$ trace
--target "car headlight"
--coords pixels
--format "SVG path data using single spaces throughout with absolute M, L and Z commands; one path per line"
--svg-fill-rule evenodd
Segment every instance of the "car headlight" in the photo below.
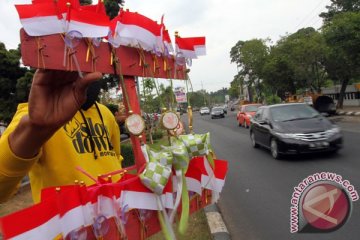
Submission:
M 291 138 L 296 139 L 298 138 L 298 135 L 297 134 L 289 133 L 283 133 L 275 132 L 273 133 L 283 138 L 289 138 L 287 139 Z
M 328 133 L 332 135 L 339 133 L 340 133 L 340 128 L 336 126 L 333 126 L 333 128 L 329 130 L 325 131 Z

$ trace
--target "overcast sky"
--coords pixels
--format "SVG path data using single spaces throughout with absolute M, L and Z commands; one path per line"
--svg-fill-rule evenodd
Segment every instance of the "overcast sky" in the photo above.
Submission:
M 239 40 L 249 40 L 255 38 L 269 38 L 275 43 L 279 38 L 287 33 L 292 33 L 301 28 L 310 26 L 317 28 L 321 26 L 322 22 L 318 15 L 325 10 L 325 6 L 330 4 L 330 0 L 204 0 L 125 0 L 125 7 L 132 11 L 136 11 L 154 20 L 160 21 L 161 15 L 165 14 L 165 23 L 171 35 L 177 30 L 181 37 L 206 36 L 207 55 L 194 60 L 191 69 L 190 76 L 195 91 L 203 88 L 209 91 L 215 91 L 224 87 L 228 88 L 236 72 L 236 64 L 230 64 L 229 51 Z M 5 43 L 7 49 L 16 48 L 19 42 L 19 30 L 21 26 L 14 4 L 25 3 L 31 3 L 31 0 L 0 0 L 0 41 Z M 93 0 L 94 4 L 98 0 Z

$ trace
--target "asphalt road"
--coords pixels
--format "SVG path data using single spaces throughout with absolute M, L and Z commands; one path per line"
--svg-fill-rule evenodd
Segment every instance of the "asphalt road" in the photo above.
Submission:
M 290 216 L 291 196 L 295 188 L 305 177 L 318 172 L 335 172 L 351 182 L 360 195 L 360 122 L 354 123 L 344 122 L 340 119 L 337 119 L 339 125 L 343 127 L 344 147 L 337 155 L 316 154 L 318 155 L 288 157 L 282 160 L 274 160 L 266 149 L 255 149 L 251 147 L 248 130 L 237 126 L 235 112 L 229 112 L 224 119 L 212 119 L 208 116 L 201 116 L 197 113 L 194 114 L 194 132 L 199 133 L 210 132 L 212 144 L 219 159 L 226 159 L 229 163 L 229 169 L 225 185 L 219 202 L 219 206 L 226 224 L 233 240 L 277 239 L 281 240 L 294 239 L 313 239 L 360 240 L 360 200 L 353 202 L 353 209 L 348 222 L 335 232 L 318 234 L 308 234 L 290 233 Z

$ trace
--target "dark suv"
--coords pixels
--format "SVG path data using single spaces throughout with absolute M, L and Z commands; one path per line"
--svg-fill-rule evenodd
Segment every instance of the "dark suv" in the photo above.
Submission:
M 251 119 L 250 134 L 251 142 L 253 147 L 262 146 L 271 150 L 273 158 L 278 159 L 284 154 L 292 154 L 316 152 L 326 151 L 335 152 L 342 147 L 342 135 L 338 126 L 334 125 L 327 119 L 321 115 L 314 109 L 306 104 L 295 103 L 293 104 L 280 104 L 260 107 L 253 118 Z

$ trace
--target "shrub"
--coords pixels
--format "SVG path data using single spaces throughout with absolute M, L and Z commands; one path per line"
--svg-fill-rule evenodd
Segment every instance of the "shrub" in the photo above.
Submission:
M 164 134 L 164 130 L 156 128 L 155 130 L 154 128 L 152 135 L 152 139 L 155 140 L 163 138 Z M 146 140 L 149 141 L 150 141 L 149 131 L 148 133 L 147 131 L 146 136 Z
M 164 135 L 163 130 L 160 129 L 156 129 L 153 133 L 153 140 L 159 139 L 163 138 Z
M 122 167 L 125 168 L 131 166 L 135 164 L 135 161 L 132 147 L 131 143 L 122 143 L 121 146 L 121 154 L 124 159 L 123 158 Z
M 266 99 L 266 104 L 276 104 L 281 102 L 281 98 L 275 95 L 270 95 L 272 96 L 267 96 Z

